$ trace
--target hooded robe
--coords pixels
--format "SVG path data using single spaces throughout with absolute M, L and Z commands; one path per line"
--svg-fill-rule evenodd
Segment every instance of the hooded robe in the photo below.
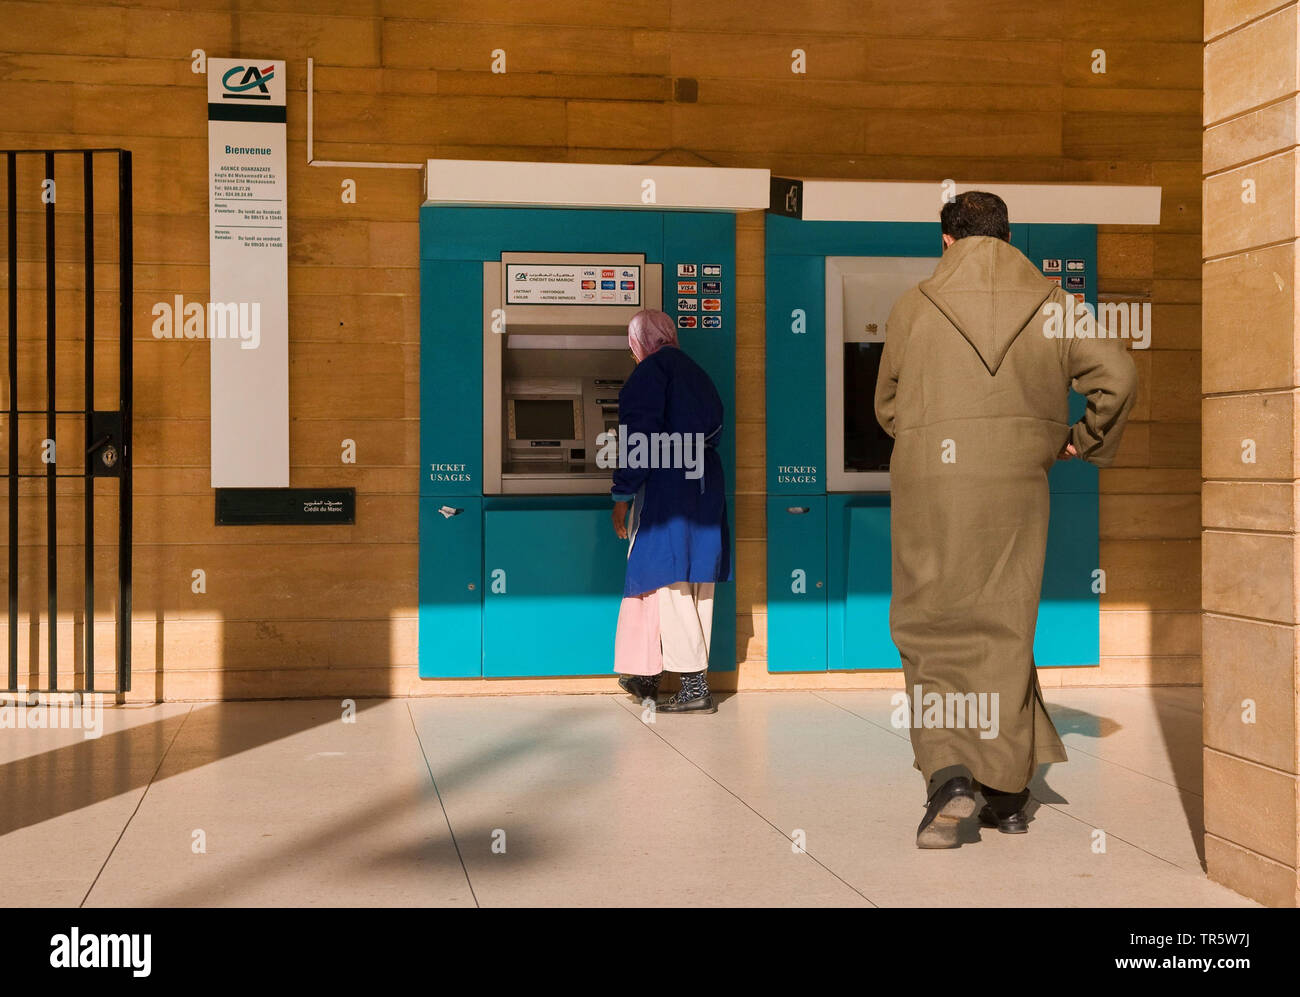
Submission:
M 874 406 L 880 424 L 895 440 L 890 467 L 892 563 L 891 634 L 900 654 L 909 699 L 934 693 L 977 717 L 964 693 L 984 694 L 986 710 L 997 700 L 997 736 L 985 737 L 977 721 L 956 711 L 939 727 L 914 722 L 925 714 L 912 701 L 908 719 L 917 765 L 926 779 L 947 766 L 964 765 L 980 783 L 1010 793 L 1025 788 L 1039 764 L 1066 760 L 1065 749 L 1044 707 L 1032 656 L 1049 521 L 1048 472 L 1068 441 L 1082 458 L 1102 468 L 1112 463 L 1134 397 L 1137 373 L 1123 341 L 1053 335 L 1066 329 L 1075 308 L 1074 298 L 1046 279 L 1022 253 L 1001 239 L 967 236 L 948 248 L 932 276 L 900 297 L 889 317 Z M 1084 418 L 1070 425 L 1068 393 L 1071 386 L 1088 401 Z

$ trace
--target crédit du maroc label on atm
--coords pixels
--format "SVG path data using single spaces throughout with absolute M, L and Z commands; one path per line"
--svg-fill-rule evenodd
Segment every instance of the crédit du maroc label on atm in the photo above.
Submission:
M 506 268 L 507 304 L 572 304 L 639 305 L 641 301 L 641 269 L 639 265 L 620 264 L 616 265 L 523 264 L 507 263 Z

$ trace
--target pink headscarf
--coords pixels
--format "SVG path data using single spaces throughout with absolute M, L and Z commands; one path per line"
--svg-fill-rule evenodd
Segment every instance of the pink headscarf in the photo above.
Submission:
M 665 346 L 678 346 L 676 330 L 673 319 L 663 311 L 652 309 L 643 309 L 634 314 L 628 324 L 628 339 L 630 347 L 638 363 Z

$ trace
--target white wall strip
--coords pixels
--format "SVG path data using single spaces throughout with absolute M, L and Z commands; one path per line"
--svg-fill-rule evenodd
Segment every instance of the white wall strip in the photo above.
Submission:
M 769 200 L 770 174 L 769 170 L 702 167 L 645 166 L 430 159 L 425 170 L 427 203 L 439 204 L 588 207 L 735 211 L 766 210 Z
M 954 191 L 982 190 L 997 194 L 1007 202 L 1012 223 L 1096 224 L 1101 225 L 1158 225 L 1160 220 L 1161 187 L 1081 184 L 1013 184 L 957 182 Z M 940 182 L 886 182 L 839 180 L 803 180 L 801 219 L 820 221 L 938 222 L 946 187 Z

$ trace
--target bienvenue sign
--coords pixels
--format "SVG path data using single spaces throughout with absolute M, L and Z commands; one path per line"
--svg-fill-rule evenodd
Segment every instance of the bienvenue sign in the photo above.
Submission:
M 210 273 L 209 334 L 211 353 L 211 478 L 213 487 L 287 487 L 289 479 L 288 430 L 287 206 L 285 61 L 209 58 L 207 80 L 210 192 Z

